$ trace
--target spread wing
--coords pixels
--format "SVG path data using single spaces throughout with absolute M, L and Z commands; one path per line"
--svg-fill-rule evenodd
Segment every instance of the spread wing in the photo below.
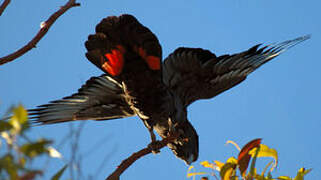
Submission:
M 163 81 L 172 91 L 181 98 L 185 106 L 186 106 L 198 99 L 204 99 L 211 98 L 233 87 L 246 79 L 247 75 L 255 70 L 265 63 L 269 61 L 288 49 L 305 40 L 310 39 L 309 35 L 301 37 L 274 45 L 271 45 L 260 47 L 260 44 L 253 47 L 246 51 L 232 55 L 225 55 L 217 57 L 209 51 L 198 48 L 178 48 L 166 58 L 163 64 Z
M 70 121 L 79 120 L 106 120 L 134 116 L 135 114 L 131 109 L 125 100 L 123 92 L 122 85 L 108 75 L 104 75 L 97 77 L 93 77 L 86 82 L 78 91 L 78 92 L 70 96 L 64 98 L 60 100 L 52 101 L 48 104 L 42 105 L 35 109 L 28 110 L 30 119 L 34 120 L 34 122 L 42 124 L 50 124 Z

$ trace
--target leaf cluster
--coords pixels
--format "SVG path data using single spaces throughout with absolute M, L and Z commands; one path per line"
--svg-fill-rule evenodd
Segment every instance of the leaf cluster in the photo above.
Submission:
M 10 118 L 2 119 L 0 121 L 0 138 L 4 143 L 0 144 L 1 151 L 0 158 L 0 179 L 21 180 L 32 180 L 39 176 L 43 175 L 43 170 L 39 169 L 34 169 L 30 168 L 33 161 L 40 156 L 48 156 L 57 158 L 61 158 L 61 154 L 59 152 L 49 145 L 52 144 L 52 141 L 45 139 L 31 140 L 28 137 L 27 133 L 30 129 L 27 112 L 22 105 L 12 108 L 12 115 Z M 65 166 L 55 174 L 51 179 L 54 180 L 58 180 L 67 166 Z
M 232 157 L 228 158 L 226 162 L 215 161 L 211 162 L 207 161 L 203 161 L 200 163 L 203 167 L 208 168 L 212 170 L 211 172 L 191 172 L 194 166 L 190 166 L 187 173 L 187 177 L 195 179 L 196 176 L 201 175 L 208 175 L 213 176 L 217 179 L 226 180 L 237 180 L 241 179 L 248 180 L 303 180 L 305 175 L 309 173 L 311 169 L 300 168 L 297 173 L 296 177 L 292 178 L 288 176 L 280 176 L 274 179 L 271 172 L 277 167 L 278 163 L 278 155 L 276 150 L 267 146 L 268 145 L 261 144 L 261 139 L 254 139 L 248 143 L 241 149 L 235 142 L 231 141 L 227 141 L 228 144 L 233 144 L 239 151 L 238 158 Z M 262 157 L 269 157 L 274 159 L 268 163 L 262 171 L 261 173 L 258 173 L 256 165 L 257 158 Z M 206 177 L 202 177 L 202 179 L 209 179 Z M 215 174 L 218 172 L 219 176 Z

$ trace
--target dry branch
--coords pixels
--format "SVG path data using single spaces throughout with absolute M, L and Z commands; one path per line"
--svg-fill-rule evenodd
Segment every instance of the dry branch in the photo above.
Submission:
M 34 38 L 24 46 L 18 50 L 13 53 L 1 58 L 0 59 L 0 65 L 4 64 L 13 60 L 21 56 L 33 48 L 37 46 L 36 45 L 43 37 L 47 32 L 54 22 L 63 14 L 69 9 L 76 6 L 80 6 L 80 3 L 76 3 L 75 1 L 77 0 L 69 0 L 68 2 L 57 11 L 48 18 L 45 22 L 41 24 L 41 28 L 40 29 Z
M 0 9 L 0 17 L 10 2 L 12 0 L 3 0 L 5 1 L 1 4 Z
M 150 147 L 146 147 L 146 148 L 134 153 L 129 157 L 121 162 L 121 163 L 114 172 L 107 177 L 106 180 L 119 180 L 121 174 L 130 166 L 137 160 L 142 157 L 152 152 L 152 150 Z M 172 142 L 178 138 L 178 134 L 173 134 L 168 137 L 163 139 L 163 140 L 158 142 L 157 147 L 156 149 L 160 149 L 164 147 L 169 143 Z

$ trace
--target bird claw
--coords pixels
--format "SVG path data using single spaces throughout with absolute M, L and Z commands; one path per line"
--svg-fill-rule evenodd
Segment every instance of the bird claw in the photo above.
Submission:
M 157 154 L 160 153 L 159 146 L 160 148 L 160 141 L 152 141 L 148 146 L 151 150 L 153 154 Z

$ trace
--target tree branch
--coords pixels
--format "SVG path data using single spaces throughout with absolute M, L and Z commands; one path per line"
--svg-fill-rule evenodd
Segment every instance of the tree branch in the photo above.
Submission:
M 129 157 L 121 162 L 121 163 L 114 172 L 107 177 L 106 180 L 119 180 L 121 174 L 130 166 L 137 160 L 142 157 L 152 152 L 152 150 L 150 147 L 146 147 L 146 148 L 134 153 Z M 158 141 L 157 148 L 158 149 L 160 149 L 164 147 L 169 143 L 177 139 L 180 136 L 177 134 L 173 134 L 168 137 L 163 139 L 162 141 Z
M 4 57 L 0 58 L 0 65 L 4 64 L 13 60 L 21 56 L 33 48 L 37 46 L 36 45 L 43 37 L 47 32 L 54 22 L 63 14 L 69 9 L 76 6 L 80 6 L 80 3 L 76 3 L 75 1 L 77 0 L 69 0 L 68 2 L 57 11 L 48 18 L 45 22 L 41 23 L 41 27 L 40 29 L 34 38 L 27 44 L 20 49 L 15 52 Z
M 10 2 L 12 0 L 3 0 L 5 1 L 1 4 L 0 9 L 0 17 Z

